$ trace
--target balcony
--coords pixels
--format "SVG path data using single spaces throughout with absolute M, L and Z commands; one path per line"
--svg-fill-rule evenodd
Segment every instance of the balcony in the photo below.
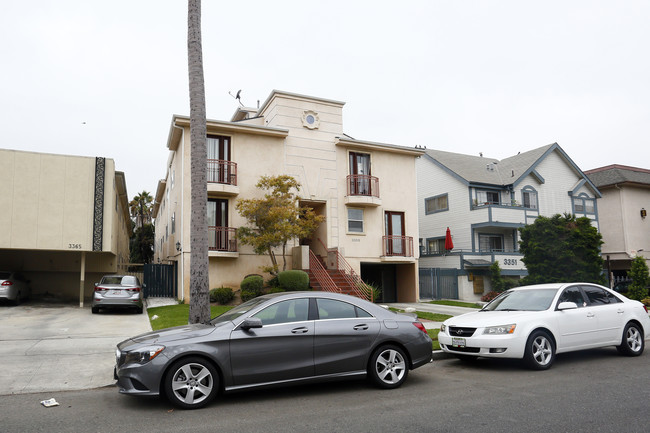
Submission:
M 381 201 L 379 191 L 379 180 L 377 177 L 366 175 L 348 175 L 346 180 L 347 186 L 346 204 L 361 206 L 381 206 Z
M 413 237 L 407 236 L 383 236 L 382 241 L 383 247 L 381 261 L 388 261 L 392 262 L 397 261 L 413 262 L 415 261 L 413 253 Z
M 207 173 L 208 193 L 214 193 L 222 195 L 239 195 L 239 188 L 237 184 L 237 164 L 230 161 L 223 160 L 207 159 Z
M 236 228 L 230 227 L 208 226 L 208 239 L 209 257 L 230 257 L 235 258 L 239 256 L 236 234 Z

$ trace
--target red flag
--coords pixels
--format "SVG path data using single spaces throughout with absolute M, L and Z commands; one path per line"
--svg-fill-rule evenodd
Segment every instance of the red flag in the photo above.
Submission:
M 445 241 L 445 249 L 448 250 L 452 250 L 454 247 L 451 234 L 449 227 L 447 227 Z

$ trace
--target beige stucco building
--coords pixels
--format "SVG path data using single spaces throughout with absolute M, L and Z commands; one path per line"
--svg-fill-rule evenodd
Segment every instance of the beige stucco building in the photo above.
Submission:
M 129 260 L 129 242 L 130 224 L 126 186 L 124 174 L 115 170 L 113 159 L 39 153 L 0 149 L 0 243 L 0 270 L 21 271 L 30 282 L 33 299 L 49 295 L 64 300 L 78 300 L 81 306 L 91 300 L 94 284 L 104 274 L 122 271 Z
M 351 268 L 366 281 L 382 287 L 384 301 L 415 301 L 417 297 L 418 275 L 418 252 L 412 242 L 418 238 L 415 161 L 424 152 L 417 149 L 353 139 L 343 133 L 343 102 L 278 91 L 274 91 L 258 109 L 239 108 L 230 121 L 208 120 L 208 181 L 206 187 L 208 204 L 210 288 L 225 286 L 236 288 L 247 274 L 262 274 L 261 267 L 270 265 L 269 256 L 255 254 L 249 246 L 239 244 L 235 235 L 236 229 L 247 223 L 234 208 L 238 199 L 263 196 L 255 186 L 261 175 L 289 174 L 301 183 L 300 202 L 326 218 L 309 240 L 294 241 L 287 252 L 288 268 L 309 269 L 309 251 L 322 258 L 328 268 L 344 258 Z M 153 214 L 156 222 L 155 262 L 176 265 L 179 290 L 185 300 L 189 299 L 190 241 L 190 144 L 189 117 L 173 116 L 167 146 L 170 152 L 165 178 L 158 183 Z M 283 263 L 278 251 L 278 263 Z
M 602 255 L 608 269 L 611 283 L 618 279 L 625 279 L 633 259 L 638 256 L 645 257 L 647 263 L 650 263 L 650 220 L 647 216 L 647 212 L 650 208 L 650 170 L 614 164 L 590 170 L 585 172 L 602 193 L 602 199 L 599 200 L 598 207 L 600 222 L 600 231 L 603 237 Z

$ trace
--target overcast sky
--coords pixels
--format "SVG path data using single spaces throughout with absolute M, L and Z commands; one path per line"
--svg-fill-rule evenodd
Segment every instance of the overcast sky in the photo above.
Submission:
M 437 1 L 260 1 L 230 2 L 204 0 L 202 21 L 204 65 L 208 119 L 229 120 L 238 104 L 228 93 L 242 89 L 242 100 L 248 107 L 264 101 L 273 89 L 344 101 L 344 131 L 357 139 L 409 146 L 419 146 L 501 159 L 557 141 L 583 171 L 615 163 L 650 169 L 650 2 L 644 0 L 524 1 Z M 154 194 L 158 180 L 165 176 L 166 144 L 172 114 L 189 115 L 186 38 L 187 2 L 182 0 L 34 1 L 4 1 L 0 10 L 0 117 L 2 125 L 0 148 L 114 158 L 117 170 L 125 171 L 129 199 L 144 189 Z

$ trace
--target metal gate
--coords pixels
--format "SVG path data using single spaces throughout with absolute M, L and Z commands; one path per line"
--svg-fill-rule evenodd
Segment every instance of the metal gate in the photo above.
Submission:
M 177 298 L 177 285 L 176 266 L 174 265 L 162 264 L 144 264 L 143 281 L 143 294 L 144 298 L 153 297 L 170 297 Z
M 419 268 L 419 293 L 421 299 L 459 299 L 458 290 L 458 269 L 429 268 Z

